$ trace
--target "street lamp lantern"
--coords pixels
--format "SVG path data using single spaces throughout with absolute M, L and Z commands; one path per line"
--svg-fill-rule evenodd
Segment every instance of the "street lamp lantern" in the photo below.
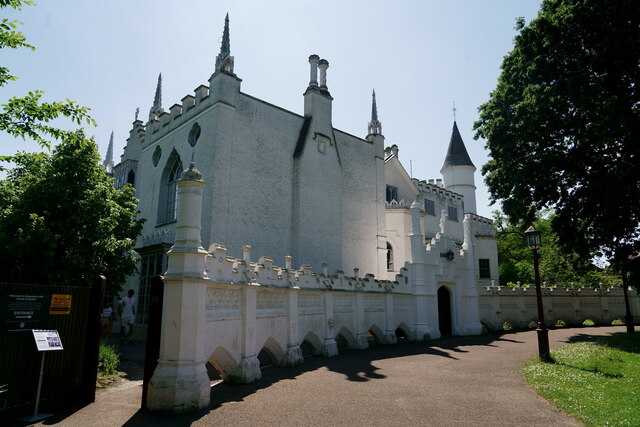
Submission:
M 536 229 L 533 225 L 530 225 L 524 233 L 527 241 L 527 246 L 531 249 L 538 250 L 541 246 L 541 235 L 540 231 Z
M 550 362 L 551 360 L 549 348 L 548 331 L 545 324 L 544 315 L 544 310 L 542 302 L 539 268 L 539 257 L 538 250 L 541 245 L 541 236 L 539 231 L 535 227 L 531 226 L 524 232 L 527 242 L 527 246 L 532 249 L 534 271 L 535 279 L 536 297 L 538 316 L 538 326 L 536 330 L 538 341 L 539 359 L 545 362 Z

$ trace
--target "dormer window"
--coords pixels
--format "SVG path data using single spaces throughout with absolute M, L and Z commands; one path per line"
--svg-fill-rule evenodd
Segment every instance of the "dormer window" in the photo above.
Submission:
M 397 203 L 398 199 L 398 188 L 394 186 L 387 185 L 386 188 L 386 203 L 391 203 L 394 199 Z

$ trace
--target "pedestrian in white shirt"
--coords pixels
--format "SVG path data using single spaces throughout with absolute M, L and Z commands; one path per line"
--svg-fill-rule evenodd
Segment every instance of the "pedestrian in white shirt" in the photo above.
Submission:
M 128 336 L 129 342 L 131 344 L 133 343 L 132 339 L 134 322 L 135 322 L 135 301 L 133 288 L 128 291 L 128 295 L 121 300 L 119 309 L 121 317 L 122 331 L 121 343 L 124 343 L 125 337 Z

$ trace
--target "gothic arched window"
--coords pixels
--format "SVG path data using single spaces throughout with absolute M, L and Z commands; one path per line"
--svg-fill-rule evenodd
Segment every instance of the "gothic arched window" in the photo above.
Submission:
M 162 175 L 160 190 L 158 210 L 158 222 L 161 223 L 173 221 L 176 219 L 177 209 L 177 193 L 176 182 L 179 178 L 183 170 L 182 161 L 175 151 L 170 158 Z
M 130 170 L 127 175 L 127 184 L 130 184 L 131 186 L 135 186 L 135 172 L 132 170 Z
M 392 271 L 394 270 L 393 259 L 393 249 L 391 245 L 387 241 L 387 269 L 388 271 Z

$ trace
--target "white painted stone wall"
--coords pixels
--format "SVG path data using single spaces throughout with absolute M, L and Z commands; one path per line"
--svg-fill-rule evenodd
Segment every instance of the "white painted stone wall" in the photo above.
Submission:
M 623 288 L 565 288 L 549 287 L 542 290 L 546 326 L 552 326 L 559 320 L 564 321 L 567 326 L 580 326 L 584 320 L 591 319 L 597 324 L 609 325 L 614 320 L 619 319 L 624 320 L 625 310 Z M 492 330 L 502 330 L 504 322 L 508 322 L 516 328 L 527 328 L 532 322 L 537 323 L 537 311 L 535 287 L 531 286 L 506 287 L 494 286 L 485 286 L 480 289 L 480 319 L 486 327 Z M 629 289 L 630 305 L 633 316 L 637 317 L 640 313 L 640 301 L 635 290 Z

